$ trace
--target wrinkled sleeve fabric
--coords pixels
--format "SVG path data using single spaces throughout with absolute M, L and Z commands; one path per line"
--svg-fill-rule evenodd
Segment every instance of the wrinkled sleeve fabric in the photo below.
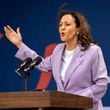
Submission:
M 31 49 L 26 45 L 25 45 L 23 42 L 21 47 L 20 47 L 15 55 L 15 57 L 16 57 L 21 60 L 23 60 L 27 58 L 28 57 L 32 57 L 30 58 L 34 59 L 39 56 L 36 52 Z M 41 71 L 50 71 L 52 69 L 51 64 L 51 60 L 52 56 L 50 56 L 44 59 L 42 56 L 42 62 L 38 65 L 35 67 Z
M 96 52 L 96 56 L 93 62 L 92 67 L 92 75 L 94 84 L 93 85 L 91 88 L 91 90 L 94 96 L 94 99 L 97 101 L 103 97 L 105 93 L 106 93 L 108 80 L 107 75 L 107 70 L 103 55 L 101 48 L 99 47 Z
M 36 52 L 31 49 L 26 45 L 25 45 L 23 42 L 21 47 L 20 47 L 15 55 L 15 57 L 16 57 L 21 60 L 23 60 L 27 58 L 28 57 L 32 57 L 30 58 L 34 59 L 39 56 Z

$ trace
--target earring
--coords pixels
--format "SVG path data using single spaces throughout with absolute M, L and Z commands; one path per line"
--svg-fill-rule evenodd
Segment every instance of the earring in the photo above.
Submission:
M 79 32 L 77 32 L 77 35 L 79 35 Z

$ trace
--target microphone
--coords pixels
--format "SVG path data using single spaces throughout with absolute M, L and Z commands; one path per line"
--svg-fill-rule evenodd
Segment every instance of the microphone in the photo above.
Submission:
M 28 72 L 34 68 L 35 66 L 41 63 L 42 59 L 41 57 L 36 57 L 24 70 L 24 72 Z
M 32 58 L 28 57 L 23 61 L 23 63 L 19 65 L 17 69 L 14 71 L 20 76 L 22 75 L 18 72 L 21 71 L 28 65 L 32 62 Z

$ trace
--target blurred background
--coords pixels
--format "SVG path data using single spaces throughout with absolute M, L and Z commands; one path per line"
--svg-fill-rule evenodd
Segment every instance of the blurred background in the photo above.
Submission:
M 55 0 L 32 0 L 28 1 L 24 0 L 0 0 L 0 92 L 4 92 L 9 91 L 7 92 L 16 91 L 24 91 L 24 79 L 19 77 L 15 72 L 17 66 L 22 62 L 14 57 L 14 56 L 17 50 L 17 48 L 7 40 L 4 34 L 3 27 L 3 26 L 8 25 L 12 26 L 15 30 L 18 27 L 20 27 L 24 43 L 26 43 L 28 46 L 36 51 L 42 56 L 44 55 L 44 51 L 46 46 L 52 43 L 58 43 L 60 42 L 59 35 L 57 27 L 58 18 L 57 17 L 60 6 L 65 3 L 69 3 L 63 8 L 66 9 L 77 11 L 85 15 L 92 29 L 93 38 L 94 38 L 101 47 L 103 52 L 108 71 L 108 76 L 110 76 L 110 23 L 110 1 L 108 0 Z M 34 69 L 31 73 L 29 80 L 28 87 L 29 91 L 30 91 L 34 90 L 39 80 L 40 76 L 40 72 L 36 69 Z M 106 94 L 103 99 L 103 103 L 105 107 L 110 107 L 110 84 L 108 84 L 108 89 Z M 51 82 L 47 88 L 47 90 L 56 90 L 56 86 L 52 77 Z

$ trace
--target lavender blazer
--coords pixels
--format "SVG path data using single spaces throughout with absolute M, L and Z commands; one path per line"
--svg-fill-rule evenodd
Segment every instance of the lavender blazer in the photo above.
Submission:
M 93 98 L 93 109 L 91 110 L 103 110 L 101 99 L 105 93 L 107 88 L 107 71 L 103 56 L 101 49 L 99 46 L 92 44 L 91 45 L 89 49 L 85 51 L 81 51 L 81 45 L 79 45 L 76 47 L 74 55 L 66 72 L 65 81 L 63 85 L 60 78 L 62 56 L 65 44 L 63 43 L 59 43 L 54 50 L 52 55 L 42 60 L 42 62 L 35 68 L 37 68 L 42 71 L 45 71 L 52 70 L 53 76 L 56 82 L 58 92 L 59 91 L 75 94 L 79 95 Z M 34 51 L 32 50 L 24 44 L 22 44 L 22 47 L 17 51 L 16 56 L 18 58 L 22 60 L 23 60 L 27 57 L 31 57 L 33 59 L 37 57 L 39 55 Z

